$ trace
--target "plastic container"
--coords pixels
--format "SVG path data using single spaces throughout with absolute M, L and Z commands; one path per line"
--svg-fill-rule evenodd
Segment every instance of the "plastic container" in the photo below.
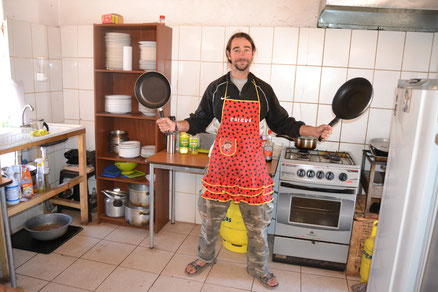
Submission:
M 45 187 L 44 168 L 44 162 L 45 162 L 44 158 L 39 158 L 34 161 L 37 163 L 36 188 L 37 192 L 41 192 L 45 191 Z
M 273 131 L 269 130 L 267 139 L 263 146 L 263 151 L 265 158 L 265 159 L 267 162 L 271 162 L 272 161 L 273 151 L 273 145 L 274 147 L 272 140 L 272 132 Z
M 190 138 L 189 134 L 188 134 L 185 132 L 180 132 L 179 145 L 179 152 L 182 154 L 187 154 L 189 150 L 189 146 Z
M 377 229 L 378 222 L 376 219 L 373 223 L 372 231 L 371 232 L 371 236 L 367 239 L 365 241 L 364 246 L 364 250 L 361 263 L 360 270 L 360 278 L 361 282 L 367 282 L 368 280 L 371 264 L 375 240 Z
M 20 185 L 17 180 L 15 176 L 15 173 L 12 167 L 9 167 L 6 173 L 8 177 L 12 180 L 12 181 L 13 182 L 5 187 L 6 191 L 6 200 L 8 205 L 15 205 L 19 203 L 20 202 L 20 198 L 21 190 Z

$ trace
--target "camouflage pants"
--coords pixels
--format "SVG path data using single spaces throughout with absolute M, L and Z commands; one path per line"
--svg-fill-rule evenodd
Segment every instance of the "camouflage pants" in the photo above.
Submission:
M 247 267 L 248 273 L 253 276 L 265 275 L 268 271 L 267 266 L 269 255 L 269 251 L 267 239 L 267 227 L 271 221 L 274 206 L 272 202 L 267 203 L 260 205 L 250 205 L 242 201 L 239 205 L 243 220 L 247 229 L 248 240 Z M 198 256 L 203 262 L 212 263 L 216 256 L 215 251 L 215 246 L 222 220 L 226 215 L 230 202 L 222 202 L 205 199 L 200 196 L 198 200 L 198 206 L 202 222 L 199 240 L 198 241 Z

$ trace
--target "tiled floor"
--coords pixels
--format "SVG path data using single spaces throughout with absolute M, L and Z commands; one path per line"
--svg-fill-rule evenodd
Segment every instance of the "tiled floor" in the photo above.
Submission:
M 218 258 L 217 264 L 195 277 L 189 277 L 184 274 L 184 267 L 195 258 L 199 225 L 179 222 L 167 225 L 155 236 L 155 249 L 148 249 L 149 239 L 147 231 L 108 224 L 97 224 L 93 221 L 81 232 L 50 255 L 46 255 L 15 249 L 14 254 L 18 286 L 28 291 L 106 291 L 157 291 L 161 292 L 172 291 L 210 291 L 214 292 L 267 291 L 264 287 L 246 273 L 246 255 L 230 252 L 217 242 Z M 270 269 L 279 278 L 280 286 L 274 291 L 311 292 L 331 291 L 342 292 L 351 292 L 351 285 L 360 282 L 358 278 L 346 277 L 345 273 L 270 262 Z M 77 226 L 79 221 L 79 212 L 70 212 Z

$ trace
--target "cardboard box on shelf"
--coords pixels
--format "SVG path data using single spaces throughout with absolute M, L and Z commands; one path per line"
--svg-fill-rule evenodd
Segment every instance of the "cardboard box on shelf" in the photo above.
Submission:
M 112 13 L 108 13 L 110 14 L 106 14 L 102 15 L 101 19 L 103 24 L 106 23 L 120 24 L 123 23 L 123 16 L 122 16 L 118 14 Z

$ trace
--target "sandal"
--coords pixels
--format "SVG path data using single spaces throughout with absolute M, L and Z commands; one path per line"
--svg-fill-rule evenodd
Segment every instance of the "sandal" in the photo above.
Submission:
M 279 285 L 278 281 L 277 279 L 277 284 L 273 286 L 270 286 L 268 282 L 272 279 L 277 277 L 272 273 L 265 274 L 267 275 L 257 277 L 257 278 L 259 281 L 265 288 L 270 289 L 274 289 L 278 287 Z
M 198 259 L 188 264 L 187 266 L 191 265 L 195 270 L 195 272 L 194 273 L 190 273 L 187 271 L 187 267 L 186 267 L 184 271 L 186 275 L 191 277 L 199 274 L 203 271 L 209 266 L 214 266 L 212 265 L 216 264 L 216 258 L 210 263 L 206 263 L 202 266 L 198 264 L 197 263 Z

